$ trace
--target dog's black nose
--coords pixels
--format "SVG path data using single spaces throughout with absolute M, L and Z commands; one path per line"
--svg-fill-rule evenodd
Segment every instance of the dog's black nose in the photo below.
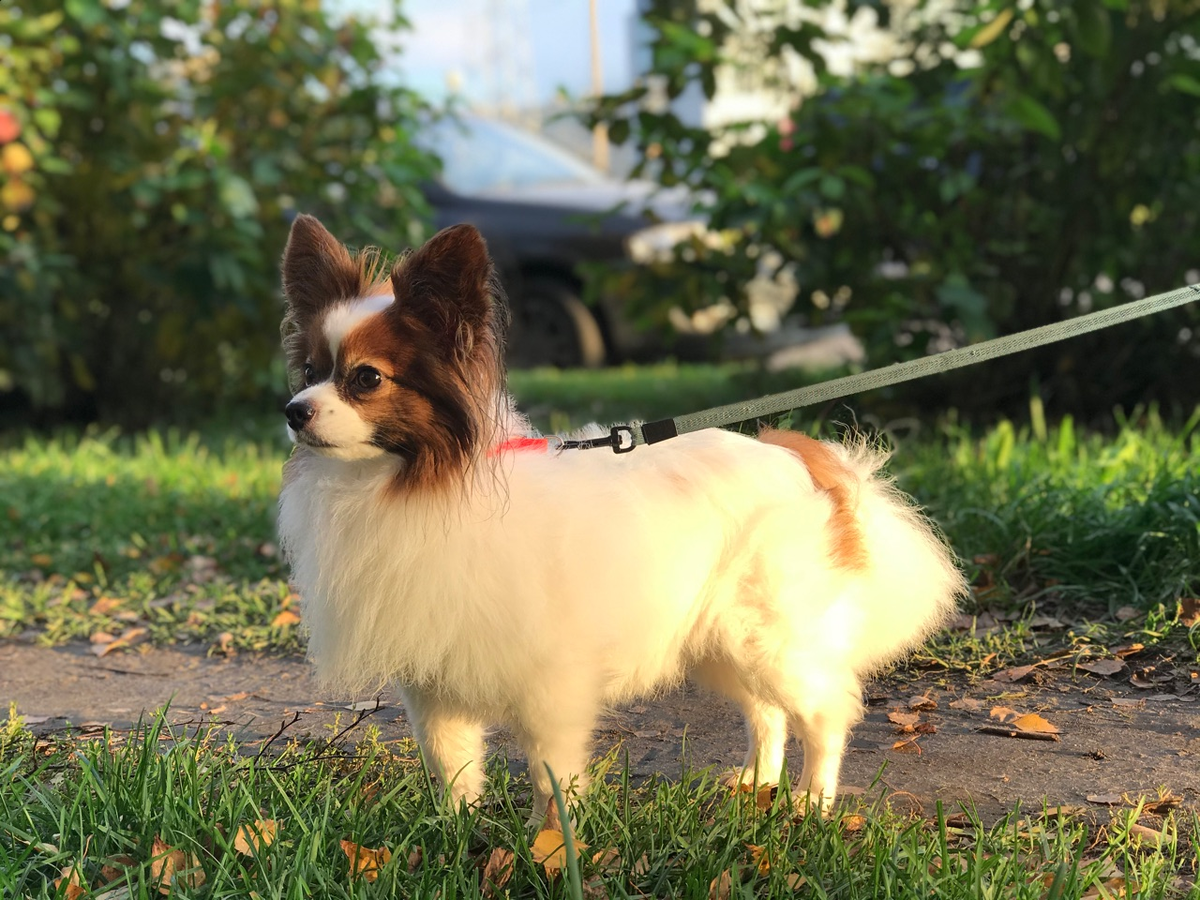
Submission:
M 315 407 L 306 401 L 293 401 L 285 407 L 285 414 L 290 427 L 297 432 L 301 431 L 314 416 L 316 412 Z

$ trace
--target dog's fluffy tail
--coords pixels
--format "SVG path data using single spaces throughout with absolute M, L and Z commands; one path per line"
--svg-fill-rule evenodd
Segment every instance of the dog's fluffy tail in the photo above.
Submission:
M 856 668 L 862 672 L 878 669 L 920 642 L 947 620 L 966 591 L 966 583 L 944 538 L 913 502 L 879 474 L 887 455 L 861 441 L 848 446 L 822 442 L 793 432 L 769 430 L 762 433 L 759 440 L 787 449 L 797 456 L 808 471 L 815 486 L 829 497 L 832 507 L 830 522 L 833 562 L 853 577 L 858 597 L 855 607 L 864 614 L 856 639 L 858 646 Z
M 796 432 L 765 428 L 759 435 L 760 442 L 782 447 L 792 452 L 801 460 L 817 487 L 828 495 L 834 507 L 830 521 L 833 560 L 838 566 L 849 569 L 861 569 L 867 562 L 866 544 L 857 516 L 858 494 L 862 476 L 834 446 Z

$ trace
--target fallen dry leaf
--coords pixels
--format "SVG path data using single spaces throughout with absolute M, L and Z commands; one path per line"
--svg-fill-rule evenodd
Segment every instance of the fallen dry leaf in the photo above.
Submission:
M 389 848 L 385 847 L 374 849 L 368 848 L 343 838 L 340 844 L 349 861 L 349 874 L 351 881 L 360 876 L 369 883 L 377 880 L 380 869 L 391 860 L 391 852 Z
M 933 699 L 926 695 L 919 695 L 908 698 L 908 708 L 913 711 L 925 711 L 937 709 L 937 702 Z
M 423 850 L 420 846 L 411 851 L 407 859 L 407 870 L 409 874 L 413 874 L 420 866 L 423 859 Z
M 767 849 L 763 846 L 748 843 L 744 845 L 750 853 L 751 863 L 757 870 L 759 875 L 766 875 L 770 872 L 771 866 L 771 861 Z
M 553 829 L 544 829 L 539 832 L 530 848 L 534 863 L 542 864 L 548 875 L 554 876 L 567 866 L 567 854 L 563 832 Z M 588 847 L 582 842 L 574 840 L 576 856 Z
M 594 865 L 601 869 L 607 869 L 619 866 L 621 861 L 620 853 L 614 848 L 609 848 L 596 852 L 592 857 L 592 861 Z
M 1007 723 L 1025 732 L 1053 734 L 1057 735 L 1061 733 L 1060 729 L 1038 714 L 1025 714 Z
M 789 873 L 786 879 L 788 886 L 794 891 L 804 886 L 807 882 L 806 877 L 797 873 Z
M 1158 671 L 1155 666 L 1145 666 L 1134 672 L 1130 679 L 1130 684 L 1139 689 L 1154 689 L 1159 685 L 1174 681 L 1173 673 Z
M 189 888 L 197 888 L 205 883 L 206 877 L 199 860 L 195 855 L 172 847 L 156 836 L 153 842 L 150 866 L 151 880 L 158 885 L 158 892 L 165 895 L 171 893 L 173 883 Z
M 243 855 L 252 855 L 269 846 L 274 842 L 277 830 L 277 824 L 275 820 L 257 820 L 249 825 L 240 825 L 235 833 L 234 842 L 234 850 Z
M 971 615 L 959 613 L 948 623 L 947 628 L 952 631 L 971 631 L 975 626 L 975 617 Z
M 69 900 L 74 900 L 87 895 L 86 883 L 81 876 L 79 862 L 70 866 L 62 868 L 60 877 L 54 880 L 54 885 L 60 896 Z
M 991 712 L 991 717 L 1003 724 L 982 726 L 977 730 L 981 733 L 1013 738 L 1048 741 L 1059 741 L 1060 730 L 1043 718 L 1035 714 L 1018 715 L 1011 709 L 1004 707 L 996 707 Z
M 1165 815 L 1168 811 L 1177 807 L 1182 801 L 1182 797 L 1171 792 L 1160 789 L 1160 793 L 1158 797 L 1145 803 L 1143 807 L 1145 811 L 1155 815 Z
M 1137 844 L 1148 843 L 1156 847 L 1160 847 L 1165 837 L 1162 832 L 1152 828 L 1136 823 L 1129 826 L 1128 832 L 1132 840 Z
M 755 801 L 756 808 L 762 813 L 770 809 L 777 791 L 777 786 L 771 785 L 763 785 L 756 790 Z
M 117 855 L 106 858 L 101 865 L 100 873 L 101 887 L 125 877 L 125 869 L 137 866 L 137 861 L 128 855 Z
M 964 698 L 953 700 L 948 703 L 949 708 L 976 711 L 982 708 L 983 704 L 980 700 L 964 697 Z
M 91 606 L 88 611 L 91 615 L 106 615 L 116 610 L 124 602 L 122 598 L 118 598 L 106 595 L 102 595 Z
M 918 742 L 918 735 L 913 735 L 912 737 L 895 741 L 889 748 L 895 752 L 910 753 L 916 752 L 919 756 L 922 752 L 922 749 Z
M 1146 701 L 1142 698 L 1134 698 L 1112 697 L 1110 700 L 1111 704 L 1116 707 L 1137 708 L 1144 707 Z
M 1123 606 L 1116 610 L 1115 617 L 1119 622 L 1126 622 L 1140 615 L 1142 611 L 1130 606 Z
M 44 568 L 53 565 L 53 560 L 50 555 L 43 553 L 32 554 L 29 561 L 36 566 Z
M 92 652 L 99 657 L 103 657 L 113 650 L 129 646 L 147 634 L 147 629 L 143 627 L 134 627 L 128 629 L 114 640 L 110 642 L 93 645 Z
M 1140 643 L 1134 643 L 1127 645 L 1112 649 L 1114 656 L 1123 659 L 1129 656 L 1136 655 L 1145 650 L 1144 644 Z
M 1096 675 L 1105 676 L 1112 676 L 1121 672 L 1126 668 L 1126 664 L 1120 659 L 1098 659 L 1096 660 L 1083 661 L 1077 664 L 1078 668 Z
M 919 713 L 911 712 L 894 711 L 888 713 L 887 717 L 890 722 L 896 725 L 901 726 L 901 730 L 911 732 L 920 719 Z
M 1079 900 L 1109 900 L 1126 896 L 1126 891 L 1131 890 L 1136 893 L 1137 889 L 1136 883 L 1127 883 L 1125 878 L 1120 876 L 1110 878 L 1101 885 L 1094 886 L 1081 896 Z
M 728 900 L 731 896 L 733 883 L 731 873 L 726 869 L 716 878 L 711 881 L 708 896 L 710 900 Z
M 581 886 L 584 900 L 610 900 L 610 895 L 603 879 L 599 874 L 594 874 L 585 880 Z
M 482 870 L 481 877 L 482 892 L 484 896 L 490 898 L 497 897 L 511 878 L 513 867 L 514 855 L 512 851 L 504 848 L 494 848 L 489 855 Z
M 858 814 L 850 814 L 842 817 L 839 822 L 841 828 L 844 833 L 853 834 L 863 831 L 866 826 L 867 822 L 866 818 L 862 815 Z
M 301 622 L 301 618 L 299 614 L 292 610 L 288 609 L 284 609 L 277 614 L 272 621 L 271 625 L 278 628 L 292 626 Z
M 997 672 L 991 676 L 995 680 L 1004 683 L 1016 683 L 1023 680 L 1031 675 L 1036 668 L 1033 664 L 1005 669 Z
M 1123 801 L 1123 795 L 1120 793 L 1097 793 L 1087 795 L 1086 799 L 1089 803 L 1106 806 L 1114 806 L 1121 805 Z
M 1178 608 L 1178 619 L 1180 623 L 1186 627 L 1190 628 L 1200 623 L 1200 598 L 1194 597 L 1180 598 Z

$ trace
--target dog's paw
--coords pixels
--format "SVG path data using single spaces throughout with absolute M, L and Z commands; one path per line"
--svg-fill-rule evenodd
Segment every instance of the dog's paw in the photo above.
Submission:
M 809 815 L 818 815 L 828 819 L 832 814 L 835 798 L 822 795 L 815 796 L 806 791 L 796 794 L 791 798 L 794 815 L 801 817 Z
M 720 783 L 731 790 L 743 789 L 749 791 L 755 788 L 774 786 L 779 783 L 778 773 L 771 777 L 760 776 L 756 777 L 757 771 L 755 767 L 736 767 L 720 777 Z

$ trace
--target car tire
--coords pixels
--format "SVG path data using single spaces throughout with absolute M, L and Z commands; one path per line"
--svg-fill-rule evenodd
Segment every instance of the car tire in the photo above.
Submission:
M 508 359 L 510 365 L 517 368 L 552 366 L 560 368 L 593 368 L 603 364 L 606 353 L 604 338 L 596 318 L 580 298 L 576 287 L 562 280 L 544 276 L 535 276 L 525 279 L 520 291 L 511 301 L 512 320 L 509 334 Z

